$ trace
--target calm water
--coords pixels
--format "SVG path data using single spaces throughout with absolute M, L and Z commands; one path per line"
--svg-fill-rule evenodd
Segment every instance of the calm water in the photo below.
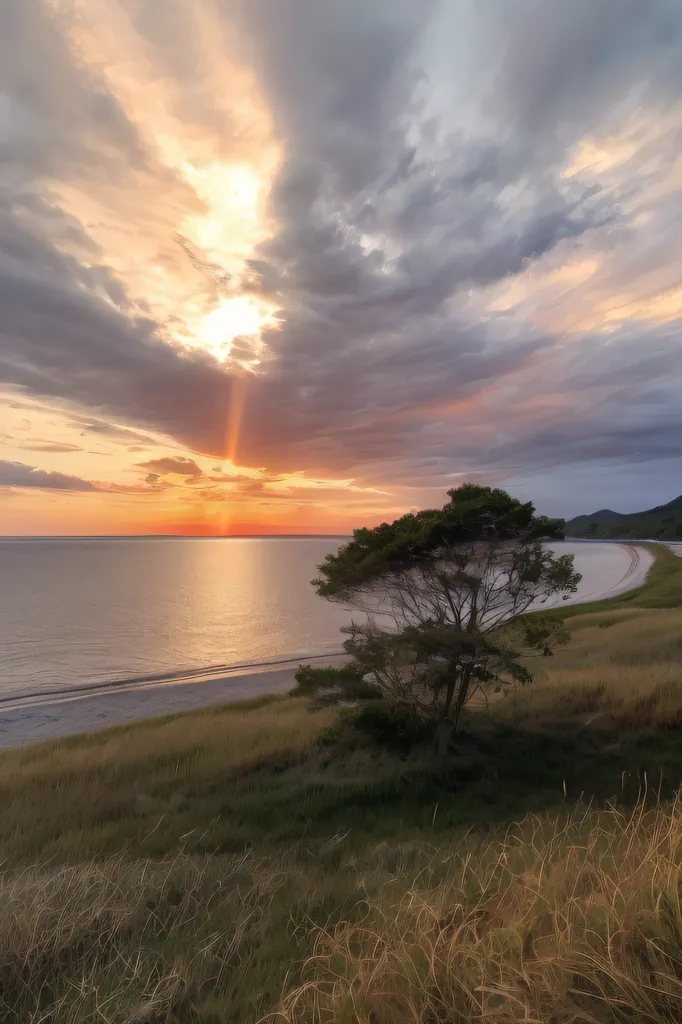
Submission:
M 0 695 L 54 690 L 73 685 L 169 674 L 329 653 L 341 650 L 340 626 L 350 621 L 351 611 L 318 598 L 310 584 L 318 564 L 342 542 L 336 538 L 234 539 L 60 539 L 0 540 Z M 556 547 L 576 555 L 576 567 L 584 576 L 579 598 L 602 597 L 631 571 L 630 554 L 619 545 L 567 543 Z
M 342 542 L 335 538 L 273 539 L 87 539 L 0 540 L 0 694 L 59 689 L 66 685 L 107 681 L 337 651 L 341 648 L 340 626 L 350 620 L 350 612 L 317 597 L 310 583 L 317 565 Z

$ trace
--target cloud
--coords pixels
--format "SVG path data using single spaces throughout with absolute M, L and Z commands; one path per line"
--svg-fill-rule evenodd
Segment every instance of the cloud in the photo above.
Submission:
M 74 426 L 84 436 L 93 435 L 117 440 L 143 442 L 148 446 L 152 441 L 148 436 L 137 431 L 104 421 L 94 421 L 82 418 L 74 418 Z
M 86 492 L 98 490 L 93 483 L 76 477 L 57 472 L 48 472 L 17 462 L 0 461 L 0 487 L 38 488 L 52 490 L 79 492 Z
M 17 445 L 21 450 L 48 453 L 58 453 L 63 454 L 82 451 L 83 449 L 76 445 L 68 443 L 52 442 L 36 442 L 34 443 Z
M 682 453 L 679 429 L 682 308 L 677 254 L 682 196 L 679 144 L 682 137 L 682 8 L 673 0 L 492 0 L 488 3 L 405 0 L 276 0 L 175 1 L 161 20 L 143 5 L 115 5 L 97 37 L 102 59 L 87 60 L 88 20 L 82 17 L 82 55 L 76 60 L 72 23 L 45 0 L 8 0 L 0 11 L 0 123 L 5 138 L 0 188 L 0 378 L 24 393 L 64 403 L 83 433 L 119 438 L 133 451 L 160 435 L 186 450 L 266 468 L 269 475 L 305 471 L 310 477 L 356 479 L 359 487 L 434 486 L 463 471 L 511 475 L 601 459 L 667 458 Z M 239 277 L 231 265 L 219 281 L 212 258 L 189 257 L 176 238 L 209 208 L 212 197 L 182 178 L 179 159 L 162 150 L 165 138 L 190 155 L 200 183 L 228 164 L 254 160 L 259 146 L 273 171 L 262 229 L 245 228 L 243 292 L 279 308 L 279 329 L 266 331 L 262 362 L 251 375 L 180 343 L 189 307 L 217 304 Z M 171 473 L 199 482 L 205 476 L 193 459 L 165 457 L 143 463 L 151 487 Z M 238 74 L 229 111 L 219 72 L 236 54 L 248 54 L 250 65 Z M 255 95 L 250 137 L 237 103 Z M 576 284 L 561 275 L 572 265 L 592 267 Z M 270 161 L 270 138 L 282 142 L 278 162 Z M 250 342 L 236 339 L 234 353 L 246 357 Z M 154 288 L 155 275 L 174 288 Z M 145 74 L 155 90 L 138 87 Z
M 194 460 L 190 458 L 177 456 L 179 457 L 164 457 L 147 461 L 139 464 L 141 467 L 145 468 L 158 477 L 169 475 L 178 475 L 187 478 L 197 478 L 203 476 L 203 472 Z

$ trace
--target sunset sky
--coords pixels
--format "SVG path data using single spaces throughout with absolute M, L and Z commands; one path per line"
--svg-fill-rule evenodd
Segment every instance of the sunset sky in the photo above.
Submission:
M 3 0 L 0 4 L 0 534 L 343 532 L 445 500 L 445 490 L 467 479 L 502 485 L 550 514 L 571 515 L 609 506 L 625 512 L 668 501 L 682 492 L 682 3 L 678 0 Z

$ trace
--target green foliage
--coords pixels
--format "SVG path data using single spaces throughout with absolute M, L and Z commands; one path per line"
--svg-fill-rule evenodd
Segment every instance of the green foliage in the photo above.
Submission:
M 351 662 L 339 667 L 316 667 L 309 665 L 300 665 L 295 673 L 296 685 L 292 691 L 292 696 L 298 697 L 303 696 L 314 697 L 317 705 L 336 703 L 340 700 L 350 701 L 375 699 L 382 696 L 378 686 L 364 680 L 365 671 L 359 663 Z
M 565 626 L 563 620 L 549 615 L 536 614 L 519 619 L 503 632 L 513 641 L 522 646 L 525 657 L 536 654 L 546 657 L 552 656 L 557 646 L 564 646 L 570 641 L 571 633 Z
M 419 718 L 458 724 L 464 706 L 480 688 L 493 684 L 496 691 L 512 683 L 528 683 L 532 678 L 524 659 L 532 654 L 550 655 L 553 645 L 565 641 L 566 635 L 556 620 L 539 617 L 523 624 L 520 617 L 535 603 L 557 593 L 567 597 L 576 590 L 580 577 L 574 570 L 572 556 L 555 557 L 542 540 L 561 537 L 563 522 L 536 516 L 532 502 L 523 504 L 502 490 L 467 484 L 449 492 L 450 501 L 443 508 L 406 515 L 389 525 L 355 531 L 353 540 L 323 562 L 315 585 L 320 595 L 351 602 L 369 614 L 367 622 L 351 625 L 345 646 L 362 672 L 362 683 L 378 687 L 382 697 L 398 707 L 409 707 Z M 316 693 L 348 702 L 362 699 L 355 675 L 348 683 L 342 678 L 324 692 L 318 684 Z M 377 626 L 377 616 L 390 616 L 393 626 Z
M 407 754 L 415 745 L 429 741 L 433 734 L 433 722 L 423 718 L 408 706 L 391 703 L 385 700 L 371 700 L 354 709 L 347 711 L 343 723 L 367 735 L 378 745 L 400 754 Z
M 447 492 L 451 500 L 441 509 L 406 514 L 391 524 L 384 523 L 373 529 L 362 528 L 354 531 L 353 539 L 335 554 L 331 554 L 319 568 L 320 576 L 313 582 L 321 596 L 346 599 L 358 588 L 387 572 L 401 572 L 421 564 L 447 547 L 481 541 L 510 542 L 529 544 L 544 539 L 562 539 L 564 520 L 536 516 L 533 503 L 522 503 L 502 490 L 469 484 Z

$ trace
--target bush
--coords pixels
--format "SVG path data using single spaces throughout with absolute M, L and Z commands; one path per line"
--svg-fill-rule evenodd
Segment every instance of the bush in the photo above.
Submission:
M 381 697 L 381 691 L 377 685 L 363 681 L 367 670 L 357 663 L 349 663 L 339 667 L 314 667 L 310 665 L 300 665 L 295 675 L 296 686 L 291 692 L 291 696 L 309 696 L 315 698 L 319 704 L 336 703 L 341 699 L 348 701 L 377 699 Z
M 346 722 L 372 739 L 376 744 L 401 753 L 407 753 L 415 745 L 429 741 L 433 737 L 434 722 L 420 716 L 412 709 L 403 705 L 398 705 L 382 700 L 372 700 L 347 713 L 345 717 Z

